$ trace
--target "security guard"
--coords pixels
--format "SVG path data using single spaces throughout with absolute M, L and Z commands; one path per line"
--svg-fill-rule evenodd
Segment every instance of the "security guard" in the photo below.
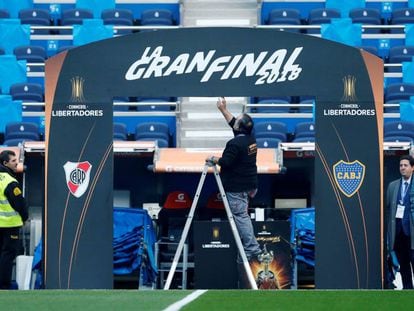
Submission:
M 13 265 L 14 260 L 21 248 L 21 243 L 19 231 L 28 217 L 28 211 L 24 197 L 20 186 L 14 175 L 17 169 L 18 161 L 16 154 L 10 150 L 5 150 L 0 153 L 0 289 L 10 289 Z

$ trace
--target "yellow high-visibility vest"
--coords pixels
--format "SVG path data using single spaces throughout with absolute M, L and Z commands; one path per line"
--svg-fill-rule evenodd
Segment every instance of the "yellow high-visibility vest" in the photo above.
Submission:
M 0 175 L 0 227 L 5 228 L 14 227 L 18 227 L 23 225 L 22 219 L 20 215 L 17 211 L 13 209 L 4 193 L 7 186 L 12 182 L 16 182 L 18 181 L 7 173 L 1 172 Z

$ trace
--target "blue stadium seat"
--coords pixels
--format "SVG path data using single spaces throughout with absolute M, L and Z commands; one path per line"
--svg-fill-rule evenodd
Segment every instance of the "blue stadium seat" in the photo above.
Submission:
M 271 25 L 301 25 L 301 18 L 300 11 L 295 9 L 291 9 L 287 8 L 288 9 L 274 9 L 270 11 L 269 15 L 268 24 Z M 301 32 L 301 28 L 284 28 L 282 27 L 278 29 L 282 31 Z
M 131 10 L 125 9 L 107 9 L 103 11 L 102 12 L 101 17 L 105 25 L 128 26 L 133 26 L 134 24 L 134 18 L 133 13 Z M 114 30 L 114 33 L 120 35 L 132 33 L 132 29 L 123 29 L 119 30 Z
M 385 88 L 384 93 L 384 103 L 389 103 L 396 102 L 405 101 L 410 99 L 410 96 L 414 96 L 414 84 L 412 83 L 405 83 L 401 82 L 403 83 L 396 83 L 390 84 Z
M 256 139 L 256 143 L 258 148 L 278 148 L 280 142 L 282 142 L 282 140 L 277 138 L 268 138 L 264 137 L 262 138 L 258 138 Z
M 135 140 L 140 140 L 146 138 L 160 138 L 169 141 L 169 128 L 167 124 L 166 123 L 158 122 L 143 122 L 145 123 L 141 123 L 136 126 L 135 135 Z
M 386 142 L 408 142 L 413 143 L 414 141 L 414 139 L 410 137 L 406 136 L 386 136 L 388 137 L 384 137 L 383 141 Z
M 170 10 L 160 9 L 152 9 L 148 10 L 142 11 L 141 16 L 141 25 L 145 26 L 154 25 L 166 26 L 170 26 L 175 24 L 172 13 Z
M 273 121 L 269 121 L 271 122 L 257 122 L 254 126 L 254 133 L 256 138 L 276 138 L 281 140 L 282 141 L 286 141 L 287 139 L 287 127 L 285 123 L 281 122 Z
M 412 142 L 414 139 L 414 122 L 407 121 L 403 121 L 399 120 L 401 121 L 393 121 L 385 122 L 384 125 L 384 141 L 394 141 L 398 139 L 400 141 L 409 141 L 409 138 Z
M 5 141 L 13 139 L 32 140 L 36 141 L 41 139 L 40 138 L 38 124 L 33 122 L 13 122 L 6 124 L 4 136 Z
M 13 100 L 19 100 L 37 102 L 43 102 L 43 88 L 41 84 L 37 83 L 17 83 L 10 86 L 10 94 L 13 98 Z
M 51 17 L 49 11 L 45 9 L 33 8 L 31 9 L 23 9 L 19 11 L 19 17 L 21 21 L 21 24 L 29 24 L 35 26 L 50 26 L 51 24 Z M 34 34 L 48 34 L 50 31 L 47 29 L 37 30 L 31 29 L 31 33 Z
M 389 51 L 388 62 L 391 63 L 395 63 L 410 62 L 412 61 L 412 57 L 414 57 L 414 46 L 408 46 L 402 45 L 404 46 L 397 46 L 391 47 Z
M 3 19 L 10 18 L 10 14 L 8 10 L 6 9 L 0 9 L 0 19 Z
M 309 11 L 308 22 L 309 25 L 316 25 L 330 23 L 332 18 L 340 18 L 341 14 L 339 10 L 331 8 L 316 8 Z M 320 33 L 320 29 L 309 29 L 308 28 L 307 33 L 311 34 Z
M 79 25 L 83 24 L 83 19 L 93 19 L 93 13 L 91 10 L 78 8 L 70 8 L 72 9 L 67 9 L 62 12 L 62 16 L 60 22 L 61 25 L 64 26 Z M 59 32 L 62 34 L 69 34 L 73 32 L 70 30 L 60 30 Z
M 14 100 L 20 100 L 24 102 L 36 102 L 40 103 L 44 102 L 44 93 L 42 85 L 38 83 L 17 83 L 10 86 L 10 94 Z M 23 111 L 43 111 L 44 105 L 23 105 Z
M 393 25 L 402 25 L 414 23 L 414 8 L 397 8 L 392 11 L 391 15 L 390 24 Z M 391 29 L 391 33 L 404 33 L 404 29 Z
M 414 21 L 414 8 L 409 8 L 403 7 L 405 8 L 396 8 L 392 11 L 391 16 L 391 21 L 390 19 L 391 24 L 402 24 L 413 23 Z
M 113 125 L 113 139 L 116 140 L 123 140 L 123 141 L 127 140 L 128 136 L 127 128 L 126 124 L 118 122 L 114 122 Z
M 352 9 L 349 13 L 349 16 L 352 20 L 353 23 L 358 23 L 366 25 L 380 25 L 382 24 L 381 13 L 378 9 L 374 8 L 354 8 L 356 9 Z M 365 29 L 363 27 L 362 31 L 365 33 L 381 33 L 381 28 Z
M 315 133 L 315 123 L 313 122 L 301 122 L 296 124 L 294 134 L 294 142 L 307 141 L 314 141 Z
M 70 8 L 72 9 L 67 9 L 62 12 L 61 25 L 67 25 L 82 24 L 82 20 L 85 19 L 93 19 L 93 14 L 91 10 L 78 8 Z
M 5 50 L 4 49 L 0 47 L 0 55 L 5 55 Z
M 35 45 L 28 45 L 24 46 L 19 46 L 14 49 L 14 55 L 16 56 L 17 60 L 25 60 L 30 63 L 44 63 L 47 57 L 46 51 L 44 47 L 43 46 Z

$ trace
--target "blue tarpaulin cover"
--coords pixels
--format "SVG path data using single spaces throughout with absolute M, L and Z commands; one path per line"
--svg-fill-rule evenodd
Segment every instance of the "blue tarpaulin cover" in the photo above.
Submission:
M 405 24 L 405 45 L 410 46 L 414 45 L 414 24 Z
M 7 123 L 14 122 L 21 122 L 22 120 L 22 101 L 18 100 L 19 101 L 13 101 L 11 96 L 9 95 L 0 95 L 0 132 L 3 133 L 5 132 L 5 128 L 7 124 Z
M 9 94 L 11 85 L 16 83 L 20 83 L 27 82 L 26 69 L 26 60 L 17 60 L 15 55 L 0 55 L 0 86 L 2 94 Z
M 406 101 L 400 102 L 400 120 L 414 122 L 414 96 L 410 96 L 410 101 Z
M 113 216 L 113 236 L 114 264 L 113 273 L 116 275 L 122 275 L 129 274 L 140 267 L 140 269 L 143 285 L 151 284 L 155 281 L 157 274 L 156 262 L 154 255 L 156 236 L 152 221 L 146 210 L 135 208 L 122 208 L 114 207 Z M 42 248 L 41 240 L 35 250 L 32 270 L 39 272 L 41 268 Z M 37 273 L 36 284 L 35 288 L 41 288 L 41 273 Z
M 113 247 L 114 251 L 114 274 L 122 275 L 130 273 L 141 266 L 141 272 L 144 284 L 151 284 L 156 279 L 157 271 L 154 254 L 154 248 L 156 240 L 156 236 L 151 219 L 146 210 L 133 208 L 118 208 L 114 207 L 114 219 L 113 223 L 114 233 Z
M 0 38 L 1 46 L 5 51 L 6 54 L 13 54 L 14 48 L 19 46 L 30 45 L 30 25 L 20 25 L 20 19 L 0 19 Z
M 402 66 L 403 80 L 404 83 L 414 83 L 414 64 L 411 60 L 411 62 L 402 62 Z M 414 33 L 413 34 L 414 36 Z
M 351 10 L 355 8 L 364 8 L 365 6 L 365 0 L 345 0 L 347 1 L 341 0 L 326 0 L 325 3 L 325 7 L 327 8 L 331 8 L 338 9 L 341 13 L 341 17 L 348 17 Z
M 321 34 L 322 38 L 327 39 L 351 46 L 362 46 L 362 28 L 361 24 L 353 24 L 351 18 L 332 18 L 330 24 L 321 24 Z
M 315 265 L 315 207 L 293 210 L 291 216 L 291 242 L 293 246 L 294 256 L 297 261 L 301 261 L 313 266 Z
M 79 46 L 105 39 L 112 38 L 113 36 L 113 26 L 109 25 L 104 25 L 102 19 L 84 19 L 82 25 L 73 25 L 73 43 L 75 46 Z

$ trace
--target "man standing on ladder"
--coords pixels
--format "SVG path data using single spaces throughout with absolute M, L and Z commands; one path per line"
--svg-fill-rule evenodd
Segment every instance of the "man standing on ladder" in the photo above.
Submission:
M 257 186 L 258 182 L 256 161 L 257 155 L 257 147 L 255 137 L 251 134 L 254 126 L 252 118 L 247 114 L 242 114 L 236 118 L 228 111 L 225 98 L 221 97 L 217 102 L 217 107 L 233 130 L 234 138 L 228 141 L 221 157 L 209 156 L 207 161 L 220 165 L 222 182 L 232 214 L 234 219 L 248 260 L 255 260 L 262 252 L 260 246 L 255 237 L 252 223 L 248 213 L 248 207 L 249 199 L 254 197 L 257 191 Z M 239 256 L 238 262 L 241 261 Z

